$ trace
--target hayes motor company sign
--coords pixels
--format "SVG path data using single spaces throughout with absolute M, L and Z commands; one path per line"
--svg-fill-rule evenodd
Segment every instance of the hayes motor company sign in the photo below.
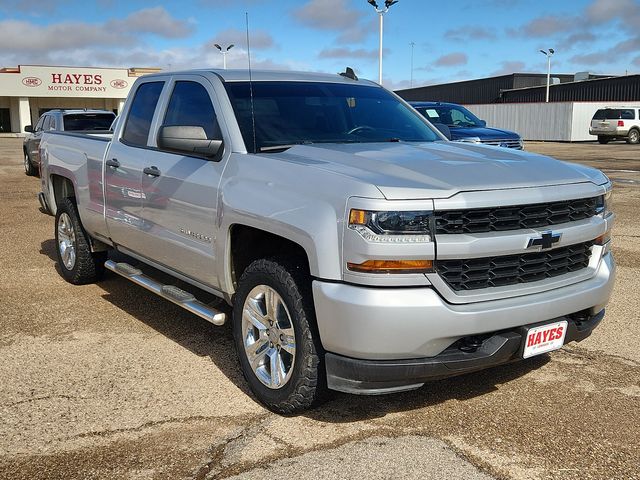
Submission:
M 126 98 L 126 97 L 135 79 L 127 69 L 105 69 L 70 67 L 22 66 L 16 69 L 6 69 L 0 73 L 0 96 L 39 97 L 68 97 Z

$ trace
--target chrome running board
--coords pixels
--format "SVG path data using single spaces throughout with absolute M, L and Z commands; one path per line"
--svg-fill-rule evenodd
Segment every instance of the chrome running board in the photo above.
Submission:
M 220 326 L 224 324 L 226 319 L 225 314 L 197 300 L 194 295 L 179 288 L 173 285 L 166 285 L 159 282 L 146 275 L 139 269 L 127 263 L 121 262 L 118 263 L 108 259 L 105 263 L 105 267 L 109 270 L 127 279 L 168 300 L 215 325 Z

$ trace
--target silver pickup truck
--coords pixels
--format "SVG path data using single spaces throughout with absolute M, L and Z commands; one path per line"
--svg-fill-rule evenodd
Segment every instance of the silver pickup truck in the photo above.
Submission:
M 328 389 L 352 393 L 379 394 L 418 388 L 429 380 L 461 374 L 542 354 L 587 337 L 601 320 L 613 286 L 615 268 L 609 245 L 613 216 L 610 209 L 611 181 L 597 170 L 530 153 L 489 146 L 448 142 L 427 120 L 392 93 L 347 71 L 340 75 L 260 71 L 206 70 L 147 75 L 136 80 L 110 140 L 67 133 L 45 133 L 40 147 L 43 161 L 41 202 L 55 217 L 55 235 L 60 272 L 72 284 L 94 282 L 108 269 L 218 325 L 225 322 L 225 314 L 200 294 L 213 295 L 233 305 L 232 326 L 240 366 L 255 396 L 275 412 L 295 412 L 319 403 Z M 115 261 L 110 249 L 125 254 L 132 261 Z M 160 281 L 156 271 L 181 282 Z

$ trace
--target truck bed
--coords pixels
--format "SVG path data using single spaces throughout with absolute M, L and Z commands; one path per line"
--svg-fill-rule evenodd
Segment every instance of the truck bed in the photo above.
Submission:
M 103 237 L 108 236 L 103 216 L 104 202 L 102 165 L 104 156 L 112 136 L 111 132 L 90 133 L 86 132 L 47 132 L 43 136 L 40 148 L 43 153 L 41 172 L 43 190 L 48 205 L 54 206 L 51 212 L 55 214 L 54 185 L 56 175 L 71 179 L 76 187 L 76 202 L 84 207 L 78 210 L 83 224 L 89 235 Z

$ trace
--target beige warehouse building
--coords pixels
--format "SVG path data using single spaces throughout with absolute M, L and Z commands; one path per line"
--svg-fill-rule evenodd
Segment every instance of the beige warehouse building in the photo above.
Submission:
M 145 68 L 106 68 L 50 66 L 21 65 L 17 67 L 0 68 L 0 134 L 24 134 L 25 125 L 35 125 L 40 115 L 46 111 L 56 108 L 77 108 L 106 109 L 118 113 L 122 108 L 127 95 L 137 77 L 160 70 Z

